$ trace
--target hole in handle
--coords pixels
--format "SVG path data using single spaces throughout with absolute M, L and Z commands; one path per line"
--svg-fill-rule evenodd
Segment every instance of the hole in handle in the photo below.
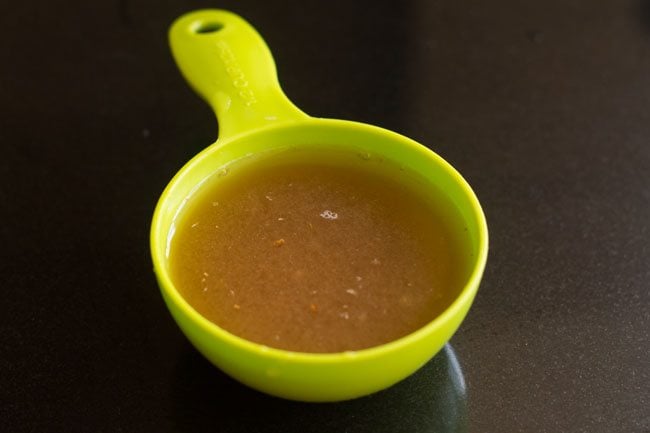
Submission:
M 214 33 L 221 30 L 224 26 L 218 22 L 197 22 L 194 27 L 194 32 L 198 34 L 207 34 Z

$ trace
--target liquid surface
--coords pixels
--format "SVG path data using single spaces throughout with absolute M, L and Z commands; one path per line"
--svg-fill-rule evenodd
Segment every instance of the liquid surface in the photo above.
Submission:
M 458 246 L 440 210 L 425 203 L 414 191 L 374 168 L 336 166 L 325 162 L 293 162 L 280 160 L 232 169 L 228 175 L 209 181 L 190 202 L 177 222 L 169 253 L 172 278 L 184 298 L 202 315 L 226 330 L 245 339 L 273 347 L 302 352 L 338 352 L 373 347 L 409 334 L 432 320 L 452 302 L 463 285 Z

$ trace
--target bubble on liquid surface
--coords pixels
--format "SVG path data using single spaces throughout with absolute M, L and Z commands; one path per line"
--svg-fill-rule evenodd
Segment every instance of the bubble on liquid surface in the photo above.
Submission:
M 319 214 L 323 219 L 334 220 L 338 218 L 338 214 L 337 213 L 330 210 L 325 210 Z

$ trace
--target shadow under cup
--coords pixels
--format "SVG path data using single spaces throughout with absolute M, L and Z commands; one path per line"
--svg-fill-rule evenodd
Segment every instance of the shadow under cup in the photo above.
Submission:
M 488 241 L 485 218 L 476 197 L 469 186 L 455 169 L 430 150 L 403 136 L 380 128 L 354 122 L 312 118 L 299 122 L 282 124 L 219 140 L 192 159 L 173 179 L 162 194 L 154 215 L 151 232 L 151 247 L 154 267 L 164 299 L 178 325 L 195 347 L 217 367 L 240 382 L 272 395 L 302 401 L 335 401 L 353 398 L 379 391 L 410 375 L 435 355 L 451 337 L 465 316 L 475 296 L 486 262 Z M 393 165 L 411 173 L 423 182 L 425 190 L 437 195 L 454 209 L 457 221 L 452 225 L 459 233 L 466 262 L 462 264 L 466 274 L 465 284 L 452 304 L 441 314 L 422 328 L 400 339 L 377 347 L 351 352 L 325 354 L 291 352 L 272 348 L 247 341 L 228 332 L 201 316 L 183 299 L 170 277 L 168 258 L 170 241 L 174 233 L 176 220 L 188 199 L 211 177 L 227 171 L 230 165 L 248 158 L 252 161 L 282 152 L 350 154 L 354 159 Z

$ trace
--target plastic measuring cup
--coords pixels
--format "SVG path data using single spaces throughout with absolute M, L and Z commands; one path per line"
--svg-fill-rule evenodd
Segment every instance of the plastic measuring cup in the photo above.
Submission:
M 427 148 L 403 136 L 377 127 L 349 121 L 313 118 L 300 111 L 286 98 L 279 85 L 271 53 L 258 33 L 238 15 L 222 10 L 201 10 L 181 16 L 170 28 L 170 42 L 174 57 L 185 78 L 216 112 L 220 127 L 218 140 L 198 154 L 177 173 L 161 196 L 154 214 L 151 230 L 151 250 L 154 268 L 163 297 L 177 324 L 196 348 L 217 367 L 239 381 L 263 392 L 290 399 L 309 401 L 334 401 L 354 398 L 386 388 L 413 373 L 436 354 L 452 336 L 464 318 L 476 294 L 487 258 L 488 240 L 486 221 L 477 198 L 463 178 L 443 159 Z M 451 205 L 455 206 L 468 232 L 466 284 L 453 302 L 444 312 L 420 329 L 402 338 L 373 348 L 341 353 L 301 353 L 272 348 L 246 340 L 230 333 L 204 318 L 185 301 L 170 277 L 168 251 L 176 219 L 187 200 L 205 180 L 237 160 L 289 148 L 344 150 L 395 162 L 415 173 L 443 192 Z

